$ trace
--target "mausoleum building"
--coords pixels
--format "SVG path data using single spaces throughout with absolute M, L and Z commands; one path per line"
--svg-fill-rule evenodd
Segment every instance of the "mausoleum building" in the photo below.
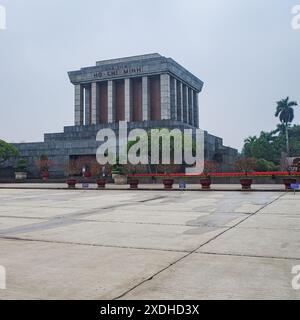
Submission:
M 70 160 L 75 157 L 95 156 L 99 144 L 96 140 L 97 131 L 104 128 L 110 128 L 117 132 L 120 121 L 126 121 L 128 125 L 128 130 L 135 128 L 149 129 L 153 128 L 186 129 L 194 129 L 199 128 L 199 95 L 203 87 L 203 82 L 197 77 L 176 62 L 171 58 L 167 58 L 157 53 L 95 62 L 95 66 L 85 67 L 68 73 L 70 81 L 74 87 L 74 125 L 65 127 L 62 133 L 45 133 L 43 142 L 16 144 L 21 156 L 28 159 L 29 165 L 29 175 L 34 176 L 38 175 L 38 170 L 35 164 L 41 155 L 45 154 L 56 164 L 50 169 L 52 176 L 62 176 Z M 221 171 L 228 171 L 233 169 L 233 164 L 237 155 L 237 150 L 223 146 L 222 139 L 209 134 L 205 130 L 205 159 L 218 161 Z

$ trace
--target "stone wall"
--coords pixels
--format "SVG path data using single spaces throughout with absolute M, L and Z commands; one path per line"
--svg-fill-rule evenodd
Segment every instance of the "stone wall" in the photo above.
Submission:
M 64 127 L 64 131 L 60 133 L 45 134 L 44 142 L 15 144 L 21 155 L 28 160 L 29 168 L 29 177 L 37 177 L 39 174 L 36 162 L 42 154 L 46 154 L 50 160 L 54 163 L 50 170 L 51 177 L 57 177 L 64 176 L 67 171 L 70 156 L 81 155 L 91 155 L 96 154 L 96 150 L 102 144 L 96 140 L 97 132 L 101 129 L 106 128 L 110 128 L 114 130 L 117 136 L 119 130 L 118 123 L 112 123 L 110 124 L 103 124 L 84 126 L 74 126 Z M 205 159 L 210 160 L 215 160 L 216 155 L 220 154 L 220 171 L 232 171 L 234 162 L 237 156 L 237 150 L 223 146 L 222 139 L 205 132 Z M 145 130 L 153 128 L 167 128 L 172 129 L 176 128 L 181 130 L 186 129 L 191 129 L 195 130 L 195 128 L 187 124 L 181 122 L 170 120 L 163 120 L 159 121 L 150 121 L 134 122 L 128 123 L 128 130 L 136 128 L 144 128 Z

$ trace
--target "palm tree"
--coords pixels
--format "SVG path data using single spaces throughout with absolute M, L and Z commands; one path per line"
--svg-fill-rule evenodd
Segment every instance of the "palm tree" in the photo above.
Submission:
M 252 154 L 252 148 L 256 141 L 257 141 L 257 137 L 255 136 L 249 136 L 248 138 L 244 139 L 244 144 L 243 153 L 247 156 L 251 156 Z
M 256 141 L 257 139 L 257 137 L 255 136 L 249 136 L 248 138 L 244 139 L 244 143 L 246 144 L 250 144 L 250 145 Z
M 275 130 L 271 131 L 272 135 L 273 133 L 274 135 L 279 133 L 280 135 L 284 135 L 286 131 L 286 127 L 284 123 L 279 123 L 281 124 L 277 124 L 277 128 Z M 288 124 L 288 127 L 290 127 L 290 124 Z
M 280 122 L 285 126 L 286 142 L 286 146 L 287 156 L 289 153 L 289 143 L 288 130 L 289 124 L 293 121 L 294 117 L 294 111 L 293 107 L 298 105 L 296 101 L 289 101 L 289 97 L 285 98 L 287 99 L 283 99 L 277 102 L 277 106 L 276 110 L 275 117 L 279 117 Z
M 268 141 L 268 142 L 272 142 L 274 139 L 273 132 L 269 132 L 261 131 L 260 136 L 260 138 L 262 138 Z

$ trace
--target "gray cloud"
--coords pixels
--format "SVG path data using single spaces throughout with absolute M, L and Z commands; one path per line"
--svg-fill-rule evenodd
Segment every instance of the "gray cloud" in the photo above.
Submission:
M 212 133 L 223 137 L 225 143 L 237 147 L 241 147 L 243 138 L 249 135 L 257 134 L 262 129 L 268 130 L 275 127 L 277 121 L 273 116 L 276 100 L 288 95 L 300 102 L 299 80 L 300 70 L 299 58 L 300 48 L 300 31 L 291 30 L 291 8 L 298 2 L 291 0 L 244 0 L 161 1 L 121 0 L 108 1 L 102 0 L 42 0 L 0 0 L 0 4 L 5 5 L 7 12 L 7 30 L 0 32 L 0 137 L 9 141 L 42 141 L 44 132 L 60 132 L 64 125 L 73 125 L 73 86 L 68 82 L 67 71 L 94 64 L 99 60 L 146 53 L 157 52 L 173 58 L 205 82 L 204 89 L 200 97 L 200 126 Z M 300 112 L 297 110 L 295 120 L 299 122 Z

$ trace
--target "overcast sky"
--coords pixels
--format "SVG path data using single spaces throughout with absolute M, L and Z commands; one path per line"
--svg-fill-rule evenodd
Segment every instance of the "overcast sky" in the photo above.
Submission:
M 223 138 L 225 144 L 240 148 L 245 137 L 256 134 L 263 130 L 272 130 L 278 121 L 274 116 L 276 101 L 288 95 L 300 103 L 300 30 L 291 29 L 291 9 L 299 0 L 147 0 L 0 0 L 0 4 L 6 6 L 7 18 L 7 30 L 0 30 L 0 138 L 11 142 L 32 141 L 42 141 L 44 132 L 61 132 L 64 126 L 73 124 L 73 87 L 68 80 L 67 71 L 93 65 L 99 60 L 156 52 L 174 59 L 202 80 L 205 84 L 200 97 L 200 127 Z M 294 121 L 300 123 L 300 106 Z

